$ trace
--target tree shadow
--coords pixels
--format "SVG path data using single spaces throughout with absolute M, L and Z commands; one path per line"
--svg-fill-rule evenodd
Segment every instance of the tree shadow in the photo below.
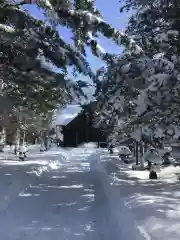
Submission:
M 33 183 L 32 183 L 28 189 L 19 193 L 19 196 L 16 201 L 10 204 L 5 214 L 1 218 L 0 224 L 6 227 L 0 230 L 1 236 L 5 239 L 22 239 L 19 237 L 30 239 L 65 239 L 71 240 L 80 239 L 103 239 L 110 239 L 103 235 L 108 229 L 100 229 L 102 226 L 102 212 L 105 216 L 106 202 L 105 197 L 101 192 L 98 180 L 91 172 L 84 168 L 82 163 L 82 165 L 72 171 L 65 171 L 55 170 L 44 174 Z M 11 228 L 11 232 L 7 231 Z M 106 215 L 106 222 L 108 218 Z
M 18 193 L 23 189 L 27 188 L 30 183 L 36 181 L 38 177 L 45 171 L 53 170 L 51 169 L 56 168 L 61 168 L 63 163 L 68 163 L 67 157 L 68 153 L 62 155 L 61 150 L 57 151 L 51 151 L 44 153 L 38 151 L 37 147 L 33 147 L 29 149 L 30 156 L 24 161 L 19 161 L 19 157 L 13 154 L 13 150 L 9 149 L 4 153 L 0 153 L 0 194 L 1 192 L 0 199 L 0 213 L 2 213 L 8 208 L 9 204 L 15 200 L 18 196 Z
M 130 176 L 128 172 L 130 171 L 121 164 L 116 160 L 110 160 L 110 157 L 105 157 L 109 160 L 105 162 L 104 166 L 111 180 L 110 180 L 113 187 L 118 193 L 119 200 L 123 201 L 124 205 L 129 209 L 139 225 L 154 239 L 164 238 L 167 239 L 172 239 L 174 240 L 179 239 L 180 233 L 180 183 L 179 181 L 172 183 L 163 181 L 159 179 L 157 180 L 150 180 L 146 179 L 142 180 L 136 177 Z

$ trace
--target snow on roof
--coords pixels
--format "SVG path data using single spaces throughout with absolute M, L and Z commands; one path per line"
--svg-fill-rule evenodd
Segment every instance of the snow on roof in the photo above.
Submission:
M 64 126 L 71 122 L 81 111 L 81 109 L 80 105 L 68 105 L 65 109 L 58 111 L 56 117 L 55 115 L 54 119 L 52 123 L 52 127 L 53 126 L 59 125 Z
M 72 121 L 78 114 L 79 113 L 75 114 L 69 115 L 71 114 L 65 114 L 58 116 L 56 123 L 56 125 L 66 125 Z

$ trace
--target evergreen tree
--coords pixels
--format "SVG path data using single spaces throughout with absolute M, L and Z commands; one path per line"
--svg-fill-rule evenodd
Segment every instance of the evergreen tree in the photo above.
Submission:
M 111 38 L 119 44 L 129 41 L 122 33 L 118 31 L 105 22 L 96 7 L 94 1 L 81 0 L 77 0 L 72 3 L 71 1 L 49 1 L 45 0 L 31 1 L 28 0 L 17 2 L 5 0 L 1 0 L 0 5 L 1 57 L 0 64 L 1 78 L 1 92 L 5 93 L 18 104 L 27 106 L 32 99 L 31 110 L 37 103 L 42 95 L 43 103 L 49 106 L 46 102 L 51 102 L 49 98 L 56 99 L 58 103 L 62 103 L 62 99 L 66 100 L 65 96 L 58 94 L 63 91 L 63 95 L 70 97 L 69 90 L 77 90 L 73 93 L 82 93 L 81 89 L 66 79 L 68 79 L 67 70 L 69 66 L 82 73 L 91 77 L 96 82 L 95 76 L 91 70 L 86 59 L 84 50 L 86 45 L 91 46 L 93 52 L 96 56 L 100 56 L 105 60 L 109 57 L 97 42 L 97 33 L 100 32 L 106 37 Z M 57 24 L 70 28 L 74 34 L 75 48 L 69 44 L 67 44 L 56 30 Z M 42 21 L 36 19 L 21 7 L 29 4 L 34 4 L 41 8 L 45 14 L 45 19 Z M 48 68 L 46 62 L 61 69 L 61 73 L 59 74 L 53 72 L 52 68 Z M 62 90 L 67 87 L 65 91 Z
M 10 2 L 1 0 L 1 26 L 4 42 L 2 41 L 5 51 L 3 55 L 5 64 L 2 66 L 3 74 L 6 76 L 2 78 L 4 84 L 3 89 L 9 84 L 8 89 L 12 89 L 11 93 L 19 92 L 17 89 L 20 82 L 17 78 L 19 72 L 24 74 L 23 78 L 30 73 L 35 75 L 34 79 L 43 79 L 48 76 L 46 83 L 51 83 L 49 77 L 62 77 L 65 83 L 67 78 L 65 73 L 68 66 L 75 66 L 77 70 L 89 75 L 98 85 L 97 94 L 98 99 L 101 92 L 98 76 L 94 76 L 85 59 L 85 46 L 89 45 L 96 56 L 99 56 L 106 61 L 108 66 L 107 70 L 102 78 L 106 79 L 107 76 L 113 75 L 104 85 L 104 89 L 110 88 L 104 103 L 108 101 L 112 102 L 113 97 L 118 94 L 117 102 L 123 106 L 118 114 L 113 109 L 113 103 L 111 107 L 112 116 L 119 122 L 119 116 L 125 120 L 126 130 L 132 129 L 135 124 L 151 120 L 150 116 L 155 112 L 160 119 L 165 118 L 170 110 L 169 103 L 176 99 L 178 92 L 177 86 L 179 70 L 173 71 L 174 66 L 169 58 L 173 56 L 168 51 L 171 42 L 176 40 L 177 33 L 171 31 L 171 39 L 163 46 L 166 46 L 166 54 L 150 55 L 144 45 L 139 40 L 140 46 L 130 37 L 114 28 L 105 22 L 96 8 L 93 1 L 82 1 L 78 0 L 73 2 L 67 1 L 46 1 L 40 0 L 33 3 L 43 9 L 46 15 L 46 21 L 40 21 L 35 19 L 19 7 L 26 4 L 32 4 L 32 1 L 25 1 L 15 4 Z M 119 45 L 124 45 L 126 49 L 123 56 L 114 58 L 105 52 L 97 42 L 98 33 L 102 33 L 106 37 L 110 38 Z M 55 29 L 58 24 L 71 28 L 74 34 L 75 48 L 65 42 Z M 43 66 L 46 59 L 63 70 L 60 76 L 52 74 L 52 70 Z M 45 87 L 50 86 L 51 84 L 44 86 L 44 81 L 39 82 L 43 82 L 41 90 L 38 89 L 38 94 L 33 92 L 32 99 L 36 96 L 43 96 L 42 99 L 49 98 L 48 91 L 44 91 Z M 15 55 L 22 58 L 19 65 L 10 58 Z M 20 92 L 19 99 L 23 99 L 25 92 Z M 13 69 L 8 80 L 9 66 Z M 165 95 L 169 90 L 169 84 L 171 84 L 171 94 Z M 157 53 L 161 53 L 160 49 L 157 44 Z M 73 88 L 69 81 L 68 90 Z M 47 101 L 43 101 L 47 108 L 49 108 Z M 26 67 L 31 62 L 31 69 Z M 18 100 L 16 93 L 13 99 Z M 67 90 L 67 97 L 71 96 Z M 24 72 L 19 66 L 24 67 Z M 46 76 L 41 76 L 43 72 Z M 114 126 L 113 119 L 111 125 Z M 160 114 L 164 114 L 162 118 Z
M 123 133 L 123 137 L 129 133 L 138 140 L 145 138 L 153 144 L 157 143 L 153 140 L 157 138 L 157 142 L 164 137 L 170 138 L 174 134 L 178 135 L 179 131 L 178 127 L 179 123 L 179 76 L 179 31 L 177 23 L 178 19 L 179 6 L 177 1 L 127 1 L 126 9 L 131 5 L 138 8 L 131 20 L 126 33 L 134 37 L 143 51 L 138 52 L 125 50 L 123 56 L 114 58 L 105 70 L 103 74 L 103 82 L 101 88 L 97 95 L 97 99 L 99 102 L 99 117 L 101 121 L 112 127 L 113 131 Z M 171 13 L 169 16 L 169 8 Z
M 28 2 L 23 2 L 15 4 L 7 1 L 1 1 L 0 10 L 1 52 L 0 58 L 1 84 L 1 92 L 3 95 L 7 95 L 14 105 L 28 107 L 35 110 L 44 111 L 46 108 L 51 110 L 59 104 L 64 104 L 73 99 L 73 98 L 82 94 L 82 90 L 69 79 L 67 72 L 68 66 L 75 66 L 77 70 L 93 77 L 93 74 L 84 57 L 70 45 L 66 43 L 54 28 L 42 21 L 36 19 L 20 8 L 20 5 L 26 4 Z M 61 71 L 61 73 L 55 73 L 53 70 L 53 66 L 58 67 Z M 47 66 L 50 62 L 52 67 Z

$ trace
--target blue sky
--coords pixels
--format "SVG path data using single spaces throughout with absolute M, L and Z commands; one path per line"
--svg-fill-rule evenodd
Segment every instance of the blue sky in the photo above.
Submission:
M 119 10 L 121 6 L 119 2 L 119 0 L 96 0 L 96 5 L 97 7 L 100 11 L 104 18 L 104 20 L 111 24 L 116 28 L 120 30 L 124 30 L 127 24 L 130 13 L 120 13 Z M 122 49 L 122 48 L 118 46 L 110 40 L 103 37 L 100 37 L 98 41 L 101 46 L 108 52 L 113 53 L 121 53 Z M 103 61 L 92 55 L 90 49 L 87 49 L 87 54 L 89 64 L 90 63 L 92 70 L 96 70 L 103 65 Z M 26 9 L 35 17 L 39 19 L 43 19 L 43 14 L 34 6 L 36 5 L 27 5 Z M 73 42 L 71 40 L 72 33 L 67 29 L 60 26 L 59 25 L 58 30 L 60 34 L 63 38 L 69 42 Z M 67 114 L 67 118 L 69 119 L 71 112 L 73 117 L 76 110 L 79 111 L 77 107 L 68 106 L 67 110 L 64 111 L 63 118 L 66 118 L 66 112 Z M 83 76 L 79 76 L 78 79 L 89 81 L 88 77 Z M 88 95 L 91 95 L 92 89 L 88 89 L 90 90 L 87 90 Z

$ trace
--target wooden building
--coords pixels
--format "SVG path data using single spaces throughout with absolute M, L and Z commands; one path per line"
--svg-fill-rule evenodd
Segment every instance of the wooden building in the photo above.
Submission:
M 95 142 L 97 143 L 102 142 L 106 142 L 106 137 L 104 133 L 103 129 L 94 128 L 93 125 L 93 110 L 91 107 L 87 107 L 81 112 L 70 122 L 65 126 L 63 126 L 63 138 L 64 146 L 67 147 L 77 147 L 79 144 L 87 142 Z

